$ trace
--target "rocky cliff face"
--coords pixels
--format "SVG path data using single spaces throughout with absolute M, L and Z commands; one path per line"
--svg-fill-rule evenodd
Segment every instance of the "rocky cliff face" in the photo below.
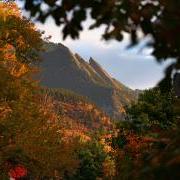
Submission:
M 77 93 L 87 97 L 98 106 L 104 110 L 108 114 L 115 119 L 122 119 L 124 115 L 125 111 L 124 110 L 124 106 L 128 104 L 136 98 L 136 93 L 119 82 L 111 77 L 96 61 L 90 58 L 89 63 L 84 60 L 81 56 L 77 54 L 73 54 L 68 48 L 61 44 L 56 45 L 51 43 L 47 45 L 47 51 L 41 54 L 43 60 L 40 65 L 41 69 L 40 80 L 42 85 L 52 88 L 62 88 L 71 90 Z

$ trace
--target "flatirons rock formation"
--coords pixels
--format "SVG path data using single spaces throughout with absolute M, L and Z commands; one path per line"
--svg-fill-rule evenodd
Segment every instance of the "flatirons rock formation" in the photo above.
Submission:
M 40 65 L 41 69 L 40 80 L 41 84 L 47 87 L 52 88 L 62 88 L 66 89 L 71 90 L 81 95 L 86 96 L 93 102 L 102 109 L 108 114 L 115 119 L 123 119 L 125 113 L 124 106 L 128 105 L 132 101 L 136 99 L 137 93 L 123 85 L 123 84 L 112 78 L 94 59 L 90 58 L 89 63 L 84 60 L 81 56 L 77 54 L 73 54 L 68 48 L 61 44 L 46 43 L 46 47 L 47 51 L 41 54 L 43 60 Z

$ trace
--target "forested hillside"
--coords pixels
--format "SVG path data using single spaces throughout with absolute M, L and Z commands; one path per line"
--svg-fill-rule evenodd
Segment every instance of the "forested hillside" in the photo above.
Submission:
M 75 93 L 71 91 L 63 89 L 43 89 L 43 93 L 46 94 L 47 97 L 51 97 L 53 100 L 54 105 L 56 109 L 62 120 L 62 118 L 69 122 L 69 121 L 83 125 L 89 132 L 92 131 L 101 131 L 108 132 L 112 130 L 113 130 L 113 123 L 109 116 L 107 115 L 94 104 L 89 101 L 88 98 L 86 98 Z

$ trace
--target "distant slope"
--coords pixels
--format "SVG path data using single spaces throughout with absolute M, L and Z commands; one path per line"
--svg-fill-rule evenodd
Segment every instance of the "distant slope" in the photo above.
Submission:
M 46 43 L 47 51 L 41 54 L 43 60 L 40 66 L 42 70 L 40 76 L 40 80 L 43 85 L 52 88 L 62 88 L 71 90 L 77 93 L 87 97 L 98 106 L 102 108 L 108 114 L 115 119 L 123 118 L 125 112 L 124 110 L 124 106 L 129 104 L 133 100 L 135 100 L 137 93 L 123 85 L 123 84 L 114 79 L 94 60 L 91 57 L 88 64 L 81 56 L 77 54 L 73 54 L 68 48 L 61 44 Z
M 102 130 L 102 131 L 111 130 L 113 126 L 113 125 L 109 116 L 107 115 L 100 109 L 94 104 L 90 102 L 89 101 L 88 99 L 73 92 L 68 90 L 60 89 L 48 88 L 44 88 L 43 90 L 43 94 L 47 95 L 47 96 L 52 98 L 57 111 L 60 116 L 62 121 L 64 119 L 67 123 L 71 123 L 74 121 L 78 126 L 78 123 L 81 128 L 82 126 L 89 131 Z

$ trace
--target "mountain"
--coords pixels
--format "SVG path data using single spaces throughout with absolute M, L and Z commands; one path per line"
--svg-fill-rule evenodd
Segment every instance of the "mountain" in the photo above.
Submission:
M 136 92 L 128 88 L 124 85 L 109 75 L 93 58 L 89 58 L 89 63 L 84 60 L 81 56 L 77 54 L 73 54 L 67 47 L 61 44 L 46 43 L 45 45 L 46 51 L 41 54 L 43 60 L 40 64 L 41 71 L 40 76 L 40 81 L 42 85 L 51 88 L 62 88 L 66 89 L 71 90 L 79 94 L 87 97 L 98 106 L 114 119 L 122 119 L 125 113 L 124 106 L 129 105 L 131 101 L 135 100 L 137 96 Z

